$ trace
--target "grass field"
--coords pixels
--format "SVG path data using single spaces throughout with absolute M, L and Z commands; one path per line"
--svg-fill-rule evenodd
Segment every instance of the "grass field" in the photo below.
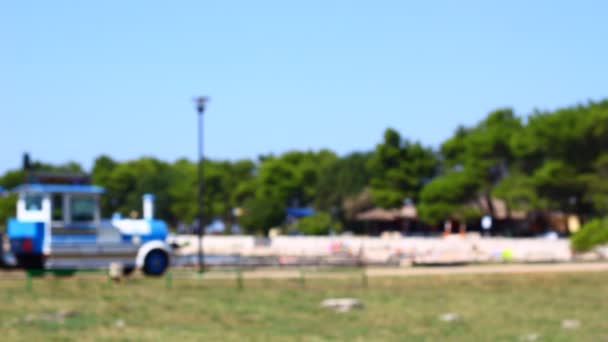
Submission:
M 0 322 L 1 340 L 145 340 L 203 340 L 216 341 L 239 340 L 283 340 L 440 341 L 603 341 L 608 340 L 608 274 L 600 273 L 571 274 L 440 276 L 425 276 L 406 278 L 370 278 L 367 287 L 362 286 L 361 278 L 354 275 L 352 279 L 308 279 L 303 287 L 297 280 L 246 280 L 244 289 L 238 290 L 234 281 L 174 278 L 169 289 L 165 280 L 135 277 L 118 284 L 110 284 L 105 278 L 82 275 L 69 278 L 46 277 L 34 279 L 32 291 L 25 288 L 23 280 L 0 280 Z M 320 301 L 330 297 L 354 297 L 363 301 L 365 308 L 342 313 L 319 307 Z M 454 320 L 444 321 L 439 317 L 452 312 Z M 576 320 L 570 328 L 563 326 L 563 320 Z

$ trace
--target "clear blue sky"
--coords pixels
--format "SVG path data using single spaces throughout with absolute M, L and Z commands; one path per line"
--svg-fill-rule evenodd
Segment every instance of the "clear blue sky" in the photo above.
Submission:
M 89 168 L 97 155 L 104 153 L 121 160 L 150 155 L 167 160 L 196 156 L 196 117 L 191 97 L 201 94 L 212 96 L 206 115 L 205 153 L 212 158 L 256 158 L 259 154 L 297 149 L 331 148 L 341 154 L 356 150 L 369 150 L 380 140 L 385 127 L 396 127 L 404 136 L 434 146 L 451 135 L 458 124 L 474 124 L 493 108 L 510 106 L 523 116 L 535 108 L 551 109 L 592 99 L 599 100 L 608 95 L 608 26 L 606 22 L 608 2 L 600 1 L 300 1 L 276 1 L 5 1 L 0 6 L 0 172 L 20 166 L 21 152 L 29 151 L 33 158 L 56 163 L 74 160 Z

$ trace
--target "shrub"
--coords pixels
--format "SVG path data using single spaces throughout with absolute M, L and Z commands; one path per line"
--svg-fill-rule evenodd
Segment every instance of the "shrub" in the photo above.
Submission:
M 318 212 L 314 214 L 314 215 L 302 218 L 298 222 L 298 230 L 303 233 L 307 235 L 321 235 L 328 234 L 331 229 L 335 231 L 339 230 L 339 226 L 333 223 L 331 217 L 328 213 L 322 212 Z
M 608 216 L 607 218 L 595 219 L 588 222 L 577 232 L 571 236 L 571 245 L 574 250 L 579 251 L 589 251 L 594 247 L 608 242 Z

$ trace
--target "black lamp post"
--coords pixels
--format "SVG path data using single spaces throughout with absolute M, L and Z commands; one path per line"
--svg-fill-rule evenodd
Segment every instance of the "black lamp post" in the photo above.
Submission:
M 199 272 L 203 273 L 205 269 L 203 246 L 204 225 L 203 216 L 203 195 L 204 191 L 203 166 L 204 159 L 203 154 L 203 115 L 208 98 L 209 97 L 202 96 L 194 99 L 196 105 L 196 109 L 198 113 L 198 191 L 198 260 Z

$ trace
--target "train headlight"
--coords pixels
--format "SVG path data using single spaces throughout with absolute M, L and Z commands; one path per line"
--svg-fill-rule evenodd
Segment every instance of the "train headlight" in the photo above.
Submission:
M 24 252 L 32 252 L 33 246 L 32 241 L 33 240 L 29 238 L 25 238 L 22 243 L 22 248 Z

